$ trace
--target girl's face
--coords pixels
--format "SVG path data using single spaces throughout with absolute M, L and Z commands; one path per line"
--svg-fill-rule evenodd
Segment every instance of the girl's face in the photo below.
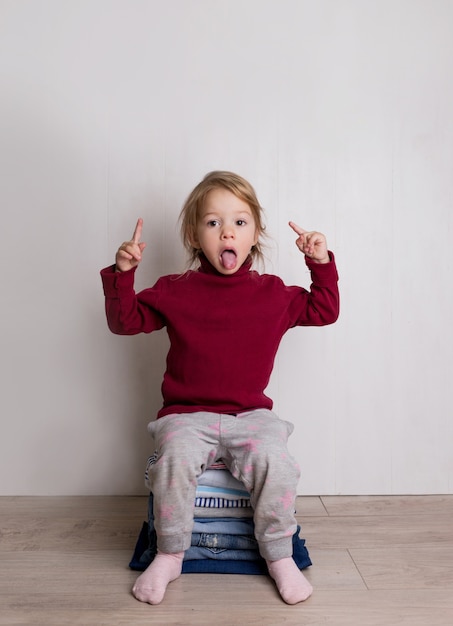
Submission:
M 227 275 L 234 274 L 242 265 L 248 256 L 251 249 L 258 241 L 258 232 L 252 212 L 248 204 L 226 189 L 216 188 L 207 194 L 198 222 L 192 245 L 197 248 L 201 249 L 209 261 L 218 272 Z

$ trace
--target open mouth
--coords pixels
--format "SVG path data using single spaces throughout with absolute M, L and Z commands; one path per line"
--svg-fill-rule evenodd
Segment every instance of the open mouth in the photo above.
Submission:
M 236 252 L 232 249 L 226 249 L 221 253 L 220 257 L 222 265 L 225 269 L 230 270 L 235 268 L 237 263 L 237 257 Z

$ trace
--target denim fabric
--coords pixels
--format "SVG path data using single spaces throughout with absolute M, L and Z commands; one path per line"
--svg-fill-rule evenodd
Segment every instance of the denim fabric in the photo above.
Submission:
M 213 549 L 240 550 L 258 550 L 258 543 L 253 535 L 237 535 L 214 533 L 193 533 L 191 546 Z
M 226 549 L 191 546 L 188 550 L 185 551 L 184 557 L 184 561 L 209 559 L 222 560 L 233 560 L 237 561 L 244 560 L 253 561 L 258 560 L 261 558 L 257 549 L 253 550 L 239 549 Z
M 255 561 L 199 560 L 184 561 L 183 564 L 182 572 L 186 574 L 191 573 L 208 573 L 229 574 L 252 575 L 264 575 L 268 574 L 267 566 L 264 560 L 260 558 L 260 560 Z
M 244 564 L 243 554 L 233 554 L 237 551 L 244 550 L 249 552 L 257 547 L 257 542 L 253 535 L 254 525 L 253 520 L 239 520 L 232 518 L 226 518 L 216 519 L 206 518 L 202 520 L 194 520 L 194 531 L 192 535 L 192 546 L 185 552 L 184 560 L 218 560 L 222 562 L 231 561 L 241 561 L 243 565 L 226 565 L 224 570 L 215 566 L 209 570 L 204 570 L 205 566 L 200 566 L 200 572 L 206 571 L 232 573 L 256 573 L 255 567 L 249 572 Z M 136 569 L 146 569 L 157 554 L 157 539 L 154 527 L 154 515 L 153 511 L 154 499 L 151 492 L 148 499 L 148 517 L 146 545 L 142 546 L 140 554 L 136 557 Z M 304 547 L 305 541 L 298 537 L 300 526 L 293 538 L 293 557 L 300 568 L 297 557 L 304 567 L 308 567 L 305 563 L 309 560 L 307 551 Z M 199 552 L 195 558 L 195 551 L 190 552 L 193 546 L 203 548 L 222 548 L 222 557 L 212 551 L 209 555 Z M 194 572 L 198 571 L 193 564 L 189 569 Z M 299 546 L 302 541 L 301 552 L 298 557 Z M 261 558 L 258 553 L 257 558 L 248 560 L 255 561 Z M 217 546 L 212 545 L 217 540 Z M 224 553 L 230 551 L 230 555 Z
M 267 565 L 261 557 L 258 561 L 241 561 L 206 559 L 202 559 L 187 561 L 183 561 L 182 573 L 218 573 L 241 574 L 267 574 Z M 134 553 L 130 562 L 129 566 L 132 570 L 141 571 L 145 570 L 153 559 L 156 553 L 153 547 L 149 543 L 149 530 L 148 523 L 144 522 L 135 547 Z M 299 537 L 300 527 L 293 536 L 293 558 L 299 569 L 304 569 L 312 565 L 307 548 L 305 546 L 305 540 Z

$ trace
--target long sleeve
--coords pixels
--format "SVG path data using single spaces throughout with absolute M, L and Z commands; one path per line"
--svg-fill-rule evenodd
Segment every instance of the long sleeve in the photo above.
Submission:
M 111 266 L 101 270 L 101 275 L 105 298 L 105 307 L 108 326 L 113 333 L 123 335 L 134 335 L 142 332 L 147 333 L 160 329 L 166 325 L 163 318 L 153 306 L 153 302 L 157 303 L 159 295 L 159 288 L 147 289 L 147 300 L 146 305 L 134 291 L 134 269 L 127 272 L 115 272 L 115 267 Z
M 290 287 L 287 289 L 294 290 L 294 297 L 291 303 L 289 312 L 292 326 L 320 326 L 332 324 L 338 319 L 339 313 L 339 303 L 338 274 L 333 253 L 329 251 L 330 263 L 324 264 L 320 264 L 313 261 L 306 257 L 306 263 L 311 273 L 312 284 L 308 293 L 306 290 Z

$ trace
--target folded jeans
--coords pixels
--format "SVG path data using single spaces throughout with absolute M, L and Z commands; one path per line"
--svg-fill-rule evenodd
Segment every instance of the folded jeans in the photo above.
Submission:
M 192 546 L 184 553 L 184 561 L 214 559 L 224 561 L 256 561 L 261 558 L 258 549 L 226 549 Z
M 211 549 L 216 550 L 258 550 L 258 543 L 253 535 L 235 535 L 223 533 L 197 533 L 193 532 L 192 535 L 191 546 Z

